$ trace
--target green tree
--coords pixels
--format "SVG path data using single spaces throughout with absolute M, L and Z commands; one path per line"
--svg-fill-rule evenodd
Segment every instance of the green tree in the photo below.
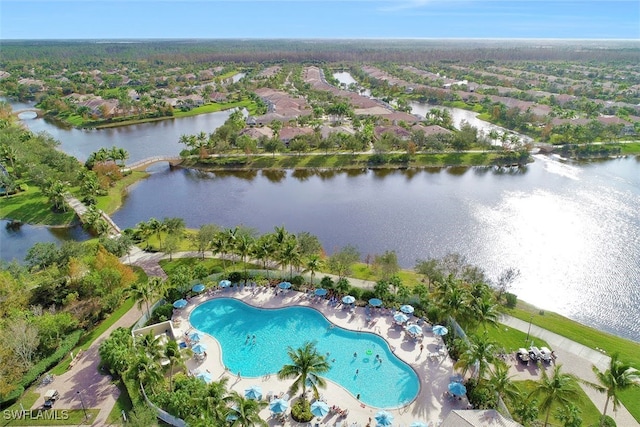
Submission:
M 163 351 L 163 355 L 169 362 L 169 391 L 172 392 L 173 390 L 173 379 L 174 371 L 175 367 L 185 367 L 185 358 L 176 340 L 168 340 L 165 346 Z
M 611 357 L 608 369 L 601 371 L 594 365 L 592 369 L 597 378 L 598 383 L 586 383 L 601 393 L 606 393 L 606 400 L 600 425 L 602 427 L 607 414 L 609 402 L 613 402 L 613 407 L 614 413 L 618 409 L 620 402 L 619 397 L 620 393 L 631 388 L 640 386 L 640 371 L 619 359 L 619 353 L 614 353 Z
M 204 255 L 206 250 L 210 247 L 213 240 L 216 234 L 219 229 L 215 224 L 204 224 L 199 228 L 194 240 L 197 251 L 202 255 L 202 259 L 204 259 Z
M 574 401 L 578 396 L 578 380 L 574 375 L 560 372 L 562 365 L 555 365 L 551 377 L 546 370 L 542 369 L 542 378 L 536 383 L 535 387 L 529 395 L 529 398 L 540 398 L 540 410 L 546 412 L 544 426 L 548 425 L 550 415 L 552 406 L 555 403 L 566 406 Z
M 351 266 L 360 259 L 360 254 L 357 248 L 351 245 L 347 245 L 339 251 L 331 255 L 328 259 L 327 265 L 330 272 L 339 276 L 340 278 L 349 275 L 351 272 Z
M 138 352 L 132 359 L 129 365 L 128 376 L 146 388 L 148 387 L 154 392 L 157 385 L 162 382 L 163 378 L 162 372 L 158 363 L 150 356 L 145 352 Z
M 125 328 L 119 327 L 111 333 L 112 334 L 99 345 L 99 353 L 102 364 L 106 366 L 112 374 L 120 376 L 125 372 L 129 366 L 129 362 L 132 356 L 133 342 L 131 334 L 129 330 Z
M 478 382 L 485 380 L 485 375 L 491 365 L 495 364 L 498 359 L 497 355 L 501 350 L 498 344 L 494 341 L 490 340 L 486 334 L 479 336 L 470 336 L 469 339 L 470 342 L 466 349 L 461 353 L 459 358 L 455 365 L 457 368 L 461 368 L 465 374 L 469 369 L 473 369 L 473 376 L 478 379 Z
M 56 211 L 66 211 L 66 206 L 65 197 L 67 193 L 68 189 L 68 184 L 64 183 L 60 181 L 52 181 L 47 187 L 44 191 L 45 194 L 48 198 L 49 203 L 51 203 Z
M 149 277 L 146 282 L 136 282 L 130 289 L 131 296 L 137 301 L 138 309 L 141 309 L 143 304 L 146 306 L 147 318 L 151 316 L 149 304 L 158 294 L 163 282 L 161 277 Z
M 321 268 L 323 264 L 322 260 L 319 255 L 311 255 L 306 259 L 305 270 L 302 272 L 310 272 L 311 280 L 311 284 L 314 285 L 314 278 L 317 271 Z
M 287 353 L 292 363 L 284 365 L 277 375 L 279 379 L 295 379 L 290 388 L 290 393 L 295 394 L 301 388 L 304 400 L 307 386 L 311 386 L 316 400 L 319 396 L 318 387 L 326 387 L 326 382 L 321 375 L 329 371 L 330 367 L 325 355 L 321 355 L 318 351 L 314 342 L 306 342 L 299 349 L 288 348 Z
M 230 423 L 230 427 L 249 427 L 258 426 L 267 427 L 269 424 L 260 417 L 259 413 L 261 409 L 267 406 L 267 402 L 248 399 L 236 392 L 232 392 L 230 401 L 232 406 L 228 409 L 227 419 L 233 419 Z
M 400 270 L 397 255 L 395 251 L 385 251 L 385 253 L 381 255 L 376 255 L 374 258 L 374 269 L 379 272 L 380 277 L 385 280 L 389 279 Z

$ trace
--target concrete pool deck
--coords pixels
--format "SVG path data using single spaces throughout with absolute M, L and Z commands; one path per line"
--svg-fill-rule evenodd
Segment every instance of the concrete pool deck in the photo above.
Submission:
M 307 294 L 291 290 L 276 294 L 274 289 L 259 287 L 254 292 L 248 286 L 242 290 L 228 288 L 209 295 L 202 295 L 191 299 L 189 304 L 183 310 L 177 310 L 173 318 L 176 336 L 183 336 L 193 328 L 189 321 L 190 314 L 196 306 L 211 299 L 224 297 L 235 298 L 253 306 L 261 308 L 278 308 L 292 306 L 305 306 L 318 310 L 331 322 L 346 329 L 376 333 L 387 341 L 396 356 L 411 366 L 415 371 L 420 381 L 420 389 L 417 397 L 408 405 L 394 409 L 384 409 L 394 416 L 394 426 L 407 426 L 416 421 L 439 423 L 454 409 L 466 409 L 468 405 L 467 399 L 451 400 L 444 397 L 453 374 L 453 362 L 447 355 L 430 358 L 430 353 L 436 353 L 442 339 L 426 331 L 423 340 L 424 349 L 420 352 L 420 343 L 406 338 L 404 332 L 394 327 L 393 316 L 382 310 L 378 311 L 370 316 L 375 323 L 367 322 L 364 307 L 356 307 L 354 317 L 340 306 L 336 308 L 328 304 L 328 300 L 311 299 Z M 192 373 L 210 371 L 215 381 L 227 376 L 229 387 L 244 396 L 244 390 L 254 385 L 261 385 L 264 399 L 269 392 L 277 395 L 286 393 L 293 380 L 279 381 L 275 375 L 255 378 L 238 377 L 237 372 L 227 372 L 222 363 L 221 350 L 216 340 L 205 334 L 201 341 L 207 345 L 207 358 L 201 361 L 191 358 L 186 365 Z M 363 404 L 344 388 L 328 380 L 327 387 L 319 391 L 330 407 L 336 405 L 349 411 L 347 416 L 340 418 L 334 413 L 320 420 L 314 419 L 313 424 L 332 426 L 341 421 L 343 426 L 359 425 L 365 427 L 371 420 L 371 426 L 375 425 L 374 415 L 381 409 Z M 281 421 L 270 418 L 271 413 L 267 406 L 260 414 L 272 425 L 282 425 Z M 298 425 L 288 415 L 285 419 L 285 425 Z

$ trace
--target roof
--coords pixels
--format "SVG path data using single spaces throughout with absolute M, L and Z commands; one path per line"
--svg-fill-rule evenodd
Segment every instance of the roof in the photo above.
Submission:
M 467 426 L 482 427 L 522 427 L 522 425 L 511 419 L 505 417 L 495 410 L 452 410 L 439 426 L 442 427 L 463 427 Z

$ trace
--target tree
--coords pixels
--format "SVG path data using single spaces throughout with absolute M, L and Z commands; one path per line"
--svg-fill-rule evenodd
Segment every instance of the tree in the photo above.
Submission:
M 400 267 L 399 266 L 397 255 L 395 251 L 385 251 L 385 253 L 381 255 L 376 255 L 374 258 L 374 269 L 380 272 L 380 277 L 385 280 L 390 278 L 399 271 Z
M 494 365 L 494 369 L 489 378 L 488 383 L 489 387 L 504 400 L 505 398 L 513 402 L 520 400 L 520 390 L 512 381 L 513 376 L 509 376 L 509 366 L 503 362 L 498 360 Z
M 494 341 L 490 340 L 486 334 L 479 336 L 470 336 L 470 342 L 467 348 L 461 353 L 458 361 L 454 366 L 461 368 L 464 373 L 473 368 L 473 374 L 480 382 L 485 379 L 485 373 L 489 370 L 489 366 L 493 364 L 498 360 L 496 355 L 500 350 L 499 345 Z
M 613 401 L 613 410 L 616 412 L 620 404 L 619 397 L 620 393 L 631 388 L 640 386 L 640 371 L 619 359 L 619 353 L 614 353 L 611 357 L 609 367 L 603 373 L 594 365 L 592 369 L 597 378 L 598 383 L 586 383 L 601 393 L 606 393 L 607 396 L 600 424 L 601 427 L 604 425 L 604 421 L 606 417 L 609 402 Z
M 60 181 L 54 181 L 48 185 L 48 187 L 43 191 L 48 198 L 49 203 L 51 203 L 56 211 L 66 211 L 65 195 L 67 194 L 68 185 Z
M 54 242 L 37 242 L 28 251 L 25 260 L 26 264 L 31 271 L 35 271 L 44 269 L 58 262 L 61 256 L 60 251 Z
M 157 295 L 159 290 L 162 285 L 162 278 L 158 277 L 149 277 L 146 282 L 136 282 L 131 288 L 130 292 L 133 298 L 138 301 L 138 309 L 141 309 L 143 302 L 146 306 L 147 318 L 151 317 L 149 302 Z
M 106 339 L 99 345 L 99 353 L 102 364 L 106 366 L 111 373 L 121 376 L 127 369 L 129 365 L 129 361 L 132 355 L 131 350 L 133 347 L 133 341 L 129 329 L 119 327 Z
M 300 389 L 302 389 L 302 397 L 305 398 L 306 389 L 309 385 L 314 393 L 316 400 L 319 396 L 318 387 L 326 387 L 326 381 L 320 376 L 329 371 L 330 366 L 325 355 L 321 355 L 318 351 L 314 342 L 305 342 L 302 347 L 295 350 L 289 346 L 287 353 L 292 363 L 283 366 L 277 375 L 280 380 L 296 378 L 290 388 L 290 393 L 295 394 Z
M 161 251 L 163 246 L 162 243 L 162 233 L 166 231 L 166 225 L 162 222 L 153 217 L 152 216 L 147 223 L 149 228 L 152 233 L 155 233 L 159 241 L 159 247 Z
M 17 358 L 19 363 L 24 370 L 29 369 L 32 365 L 33 358 L 40 343 L 37 327 L 23 318 L 13 318 L 6 326 L 5 333 L 3 337 L 4 345 L 10 348 Z
M 145 352 L 138 352 L 133 358 L 129 366 L 128 375 L 140 384 L 146 387 L 150 387 L 152 391 L 155 389 L 156 385 L 162 381 L 163 377 L 160 365 Z
M 211 246 L 211 243 L 214 238 L 216 233 L 219 229 L 216 225 L 212 224 L 203 224 L 199 229 L 195 237 L 194 241 L 198 252 L 202 254 L 202 259 L 204 259 L 204 254 L 207 249 Z
M 284 244 L 280 249 L 278 253 L 279 255 L 279 260 L 280 264 L 284 267 L 289 266 L 290 272 L 290 277 L 293 278 L 293 267 L 296 266 L 296 267 L 300 266 L 302 259 L 299 252 L 297 242 L 294 237 L 291 239 L 287 239 Z
M 311 283 L 313 286 L 314 282 L 315 273 L 321 268 L 323 263 L 321 258 L 317 255 L 312 255 L 308 257 L 305 266 L 305 270 L 302 272 L 310 272 L 311 279 Z
M 252 252 L 254 241 L 252 237 L 248 235 L 243 233 L 237 239 L 235 243 L 235 249 L 237 253 L 240 257 L 243 264 L 244 272 L 244 279 L 246 285 L 247 277 L 247 259 L 248 255 Z
M 172 257 L 173 253 L 175 253 L 179 246 L 180 239 L 177 235 L 173 234 L 169 234 L 165 240 L 165 245 L 164 252 L 168 253 L 169 255 L 169 260 L 172 261 Z
M 227 419 L 233 419 L 230 424 L 230 427 L 249 427 L 258 426 L 267 427 L 269 424 L 260 417 L 259 413 L 261 409 L 267 406 L 267 401 L 259 401 L 245 398 L 235 391 L 231 395 L 231 406 L 228 410 Z
M 176 340 L 168 340 L 165 346 L 163 351 L 163 355 L 169 362 L 169 391 L 172 392 L 173 390 L 173 376 L 175 367 L 185 367 L 185 362 L 184 357 Z
M 331 273 L 337 274 L 340 278 L 350 274 L 352 264 L 356 263 L 360 258 L 360 254 L 356 247 L 351 245 L 347 245 L 339 251 L 331 255 L 328 260 L 327 265 Z
M 539 406 L 541 411 L 546 411 L 546 415 L 544 425 L 548 425 L 549 418 L 551 413 L 551 408 L 554 403 L 558 403 L 562 405 L 567 405 L 573 402 L 578 396 L 578 380 L 574 375 L 560 372 L 562 365 L 555 365 L 551 377 L 548 375 L 547 370 L 542 369 L 542 378 L 536 383 L 535 387 L 529 395 L 529 398 L 534 397 L 540 397 L 541 401 Z

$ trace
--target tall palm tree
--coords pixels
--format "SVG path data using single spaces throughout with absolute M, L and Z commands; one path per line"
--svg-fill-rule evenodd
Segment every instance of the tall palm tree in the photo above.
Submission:
M 497 325 L 499 316 L 498 307 L 493 298 L 488 296 L 483 296 L 479 298 L 473 298 L 471 304 L 472 314 L 474 322 L 483 326 L 485 331 L 487 330 L 487 325 Z
M 544 425 L 548 425 L 552 405 L 557 402 L 562 405 L 566 405 L 574 401 L 578 395 L 578 381 L 577 377 L 571 374 L 561 372 L 562 365 L 555 365 L 553 369 L 553 373 L 551 377 L 548 375 L 546 370 L 542 370 L 542 378 L 537 382 L 535 387 L 529 395 L 529 398 L 534 397 L 541 397 L 540 410 L 546 411 L 546 415 Z
M 230 418 L 235 418 L 230 424 L 231 427 L 249 427 L 258 426 L 267 427 L 269 424 L 260 417 L 259 413 L 262 408 L 266 407 L 267 403 L 266 401 L 259 401 L 245 398 L 238 393 L 234 391 L 231 395 L 232 406 L 228 410 L 228 414 L 233 416 Z
M 267 277 L 269 277 L 269 271 L 267 268 L 267 264 L 270 258 L 274 251 L 274 245 L 272 240 L 269 235 L 261 235 L 257 240 L 253 246 L 252 254 L 257 260 L 261 261 L 263 265 L 263 269 L 267 270 Z
M 619 397 L 619 393 L 632 387 L 636 387 L 640 386 L 640 371 L 619 359 L 619 352 L 612 355 L 608 369 L 602 372 L 594 365 L 592 369 L 597 378 L 598 383 L 593 383 L 587 382 L 587 384 L 602 393 L 606 393 L 607 396 L 600 423 L 600 427 L 603 427 L 608 407 L 610 401 L 613 401 L 613 410 L 616 412 L 620 404 Z
M 169 391 L 172 392 L 173 390 L 173 376 L 175 367 L 185 367 L 185 359 L 184 355 L 181 351 L 177 341 L 173 340 L 169 340 L 166 344 L 163 351 L 163 355 L 169 362 Z
M 159 242 L 159 247 L 161 251 L 162 248 L 162 234 L 166 229 L 166 225 L 162 222 L 157 219 L 152 217 L 152 219 L 151 217 L 147 223 L 147 224 L 152 233 L 155 233 L 158 238 Z
M 290 273 L 290 277 L 293 278 L 293 267 L 296 266 L 296 267 L 300 266 L 302 260 L 300 254 L 296 238 L 285 240 L 284 245 L 280 249 L 278 253 L 279 257 L 279 261 L 282 267 L 285 268 L 289 265 Z
M 311 280 L 311 284 L 314 285 L 314 280 L 315 274 L 322 266 L 323 262 L 319 255 L 311 254 L 307 259 L 304 272 L 310 272 Z
M 461 368 L 465 374 L 469 369 L 474 368 L 474 376 L 480 381 L 485 378 L 485 373 L 489 370 L 489 366 L 493 364 L 498 360 L 496 355 L 501 351 L 498 344 L 494 341 L 490 340 L 486 333 L 480 336 L 470 336 L 470 344 L 461 354 L 455 366 Z
M 325 355 L 321 355 L 318 351 L 314 342 L 305 342 L 302 347 L 295 349 L 289 347 L 287 351 L 292 363 L 283 366 L 277 375 L 279 379 L 287 379 L 296 378 L 290 388 L 290 392 L 294 394 L 301 388 L 302 390 L 302 397 L 305 398 L 307 385 L 311 387 L 314 393 L 315 398 L 319 397 L 318 387 L 326 387 L 326 382 L 320 375 L 329 371 L 330 367 Z
M 246 285 L 247 277 L 247 257 L 252 251 L 254 243 L 254 239 L 252 237 L 245 234 L 242 234 L 237 237 L 235 244 L 235 248 L 236 252 L 240 257 L 243 264 L 244 270 L 244 279 Z
M 213 423 L 213 425 L 221 425 L 226 423 L 227 402 L 233 398 L 227 393 L 227 388 L 228 378 L 223 376 L 219 381 L 215 381 L 207 385 L 205 398 L 206 406 L 206 417 L 210 419 Z
M 211 248 L 214 253 L 220 255 L 222 259 L 223 265 L 223 272 L 227 273 L 226 272 L 226 255 L 230 249 L 229 245 L 229 241 L 225 232 L 223 231 L 218 231 L 215 235 L 211 243 Z
M 161 359 L 163 351 L 160 339 L 156 337 L 153 331 L 149 331 L 149 333 L 143 335 L 136 338 L 136 343 L 140 346 L 140 351 L 149 356 L 155 363 Z
M 489 378 L 488 383 L 489 387 L 501 398 L 504 400 L 505 398 L 511 401 L 518 401 L 521 395 L 519 389 L 512 380 L 513 376 L 509 376 L 509 366 L 505 363 L 499 360 L 494 365 L 494 369 Z
M 132 362 L 129 366 L 129 376 L 145 387 L 150 387 L 152 391 L 162 381 L 163 377 L 160 365 L 144 352 L 139 352 L 134 358 Z

